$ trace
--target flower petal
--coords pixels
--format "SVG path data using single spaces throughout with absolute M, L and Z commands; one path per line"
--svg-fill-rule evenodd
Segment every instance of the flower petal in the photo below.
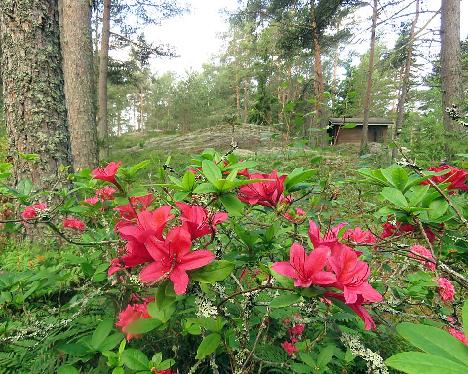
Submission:
M 187 274 L 184 270 L 177 266 L 173 269 L 173 270 L 170 275 L 170 280 L 173 282 L 174 286 L 174 290 L 177 295 L 180 295 L 185 293 L 189 282 L 189 278 Z
M 289 262 L 277 262 L 272 265 L 272 270 L 279 274 L 290 278 L 295 279 L 298 277 L 296 272 Z
M 161 279 L 170 269 L 164 267 L 162 263 L 163 262 L 153 262 L 143 268 L 140 272 L 139 277 L 142 282 L 153 282 Z
M 199 268 L 204 266 L 210 263 L 215 259 L 215 255 L 211 252 L 207 250 L 196 250 L 185 255 L 181 258 L 178 258 L 178 263 L 179 261 L 178 267 L 184 270 L 191 270 Z

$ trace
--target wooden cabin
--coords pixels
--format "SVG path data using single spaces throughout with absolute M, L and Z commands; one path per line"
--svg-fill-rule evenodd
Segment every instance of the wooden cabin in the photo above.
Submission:
M 330 118 L 327 132 L 331 138 L 331 144 L 334 145 L 349 143 L 359 144 L 361 140 L 363 118 L 353 117 L 342 117 L 340 118 Z M 369 118 L 368 131 L 368 141 L 382 143 L 386 141 L 389 133 L 389 127 L 393 126 L 393 121 L 383 118 Z

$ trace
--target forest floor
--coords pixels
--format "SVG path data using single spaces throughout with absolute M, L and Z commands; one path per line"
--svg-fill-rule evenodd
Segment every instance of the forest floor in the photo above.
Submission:
M 132 164 L 147 159 L 163 164 L 170 155 L 173 164 L 186 163 L 188 156 L 199 153 L 208 148 L 213 148 L 220 152 L 230 151 L 235 143 L 236 147 L 235 153 L 242 158 L 255 159 L 260 165 L 264 164 L 267 169 L 278 167 L 282 169 L 289 165 L 286 169 L 302 166 L 306 167 L 310 158 L 319 155 L 323 157 L 328 168 L 333 165 L 332 169 L 350 170 L 359 167 L 385 163 L 384 155 L 381 151 L 363 158 L 358 156 L 358 145 L 348 144 L 318 149 L 312 149 L 304 145 L 304 141 L 297 139 L 288 139 L 285 134 L 272 127 L 245 124 L 241 125 L 223 125 L 197 130 L 184 134 L 165 134 L 161 132 L 143 133 L 133 133 L 113 138 L 112 142 L 111 155 L 111 160 L 121 160 L 125 163 Z

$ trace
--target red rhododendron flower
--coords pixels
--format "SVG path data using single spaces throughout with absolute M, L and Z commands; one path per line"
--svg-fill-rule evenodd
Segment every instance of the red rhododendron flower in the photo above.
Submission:
M 168 221 L 174 217 L 170 213 L 172 206 L 162 206 L 152 211 L 144 210 L 137 214 L 137 220 L 136 224 L 126 225 L 117 229 L 122 239 L 129 241 L 136 241 L 142 244 L 146 242 L 148 238 L 154 236 L 158 239 L 162 239 L 162 233 Z
M 290 342 L 286 341 L 282 343 L 281 344 L 282 348 L 286 351 L 289 356 L 291 356 L 295 353 L 299 351 L 298 350 L 294 344 Z
M 26 207 L 22 213 L 21 216 L 24 220 L 28 220 L 36 218 L 38 213 L 39 212 L 44 210 L 47 209 L 47 205 L 43 203 L 39 203 Z
M 109 200 L 113 200 L 114 198 L 114 194 L 118 191 L 114 188 L 109 186 L 106 186 L 106 187 L 96 190 L 96 197 L 103 201 Z
M 140 273 L 140 280 L 143 282 L 153 282 L 161 280 L 168 276 L 174 285 L 174 292 L 179 295 L 185 293 L 189 282 L 187 271 L 200 268 L 212 262 L 215 258 L 214 254 L 207 250 L 201 250 L 191 251 L 191 245 L 192 243 L 190 233 L 182 227 L 175 227 L 169 231 L 164 241 L 153 238 L 145 245 L 147 249 L 154 261 L 142 269 Z
M 454 328 L 450 327 L 449 326 L 448 330 L 451 335 L 467 346 L 468 346 L 468 340 L 465 334 L 462 332 Z
M 192 240 L 212 233 L 216 225 L 225 221 L 228 217 L 227 213 L 223 212 L 220 212 L 210 215 L 206 209 L 200 206 L 192 205 L 188 205 L 180 202 L 175 204 L 181 210 L 182 214 L 180 218 L 182 222 L 182 227 L 188 231 L 191 234 Z
M 334 274 L 324 271 L 323 270 L 327 262 L 327 258 L 330 251 L 328 247 L 320 246 L 315 249 L 308 255 L 300 244 L 295 243 L 291 246 L 290 253 L 290 258 L 289 262 L 277 262 L 272 265 L 272 269 L 276 272 L 287 277 L 294 279 L 294 285 L 300 287 L 308 287 L 312 284 L 322 285 L 333 284 L 336 280 Z
M 389 237 L 396 237 L 408 232 L 419 232 L 419 228 L 417 226 L 407 223 L 397 222 L 394 224 L 387 221 L 383 226 L 384 231 L 381 236 L 382 239 Z M 436 237 L 433 231 L 429 228 L 425 227 L 424 230 L 426 235 L 431 243 L 433 243 Z
M 91 205 L 95 205 L 99 202 L 99 198 L 96 196 L 92 197 L 91 197 L 84 200 L 84 202 Z
M 80 231 L 84 231 L 86 228 L 86 224 L 82 221 L 78 219 L 72 218 L 67 218 L 63 220 L 63 227 L 66 228 L 74 229 Z
M 455 289 L 453 285 L 448 279 L 442 277 L 437 280 L 438 290 L 439 295 L 443 301 L 454 301 Z
M 249 179 L 268 179 L 268 180 L 243 186 L 239 189 L 238 198 L 242 201 L 251 205 L 260 205 L 275 208 L 279 202 L 289 202 L 290 198 L 283 196 L 284 188 L 284 180 L 286 179 L 287 175 L 278 176 L 277 171 L 275 170 L 269 174 L 256 173 L 248 175 Z
M 122 332 L 126 334 L 126 339 L 130 340 L 133 338 L 138 337 L 138 335 L 132 334 L 127 331 L 128 326 L 134 322 L 139 319 L 150 318 L 150 315 L 148 314 L 147 307 L 148 303 L 154 301 L 154 298 L 146 298 L 143 304 L 129 304 L 124 310 L 119 313 L 117 322 L 115 324 L 116 327 L 120 328 Z
M 305 327 L 305 325 L 303 324 L 295 324 L 294 326 L 290 328 L 288 332 L 289 332 L 290 336 L 300 336 L 303 334 Z
M 158 371 L 154 368 L 151 369 L 151 370 L 153 374 L 175 374 L 175 371 L 174 373 L 171 369 L 167 369 L 160 371 Z
M 320 228 L 315 221 L 311 220 L 309 222 L 309 227 L 308 234 L 311 241 L 314 247 L 314 248 L 323 245 L 331 247 L 338 242 L 337 235 L 341 228 L 348 224 L 344 222 L 339 224 L 335 226 L 330 230 L 322 237 L 320 232 Z
M 463 169 L 458 168 L 448 165 L 444 165 L 439 167 L 432 167 L 427 170 L 431 171 L 438 172 L 445 170 L 449 170 L 445 174 L 437 176 L 433 176 L 428 178 L 437 184 L 445 183 L 449 183 L 447 189 L 451 190 L 458 189 L 468 191 L 468 184 L 465 183 L 466 179 L 468 176 L 468 172 Z M 420 183 L 426 185 L 431 183 L 427 180 Z
M 375 236 L 369 231 L 362 230 L 360 227 L 357 227 L 353 229 L 349 229 L 344 232 L 342 239 L 355 243 L 360 244 L 371 244 L 376 243 L 377 240 Z
M 147 195 L 135 197 L 134 196 L 130 197 L 130 203 L 125 205 L 118 206 L 113 209 L 119 213 L 121 217 L 128 220 L 132 220 L 137 218 L 137 212 L 145 210 L 154 202 L 154 194 L 147 194 Z
M 345 304 L 349 307 L 362 319 L 365 325 L 365 330 L 375 330 L 376 326 L 375 323 L 367 310 L 362 306 L 367 303 L 359 294 L 356 302 L 352 304 Z M 334 298 L 343 302 L 345 302 L 345 298 L 343 294 L 330 293 L 328 292 L 323 296 Z
M 364 262 L 359 260 L 357 255 L 353 249 L 345 245 L 341 244 L 334 247 L 328 261 L 331 268 L 336 276 L 336 282 L 332 285 L 339 289 L 343 290 L 343 294 L 346 304 L 353 304 L 357 302 L 359 295 L 366 301 L 377 302 L 382 300 L 382 295 L 375 290 L 368 282 L 369 272 L 369 266 Z
M 417 261 L 424 265 L 428 270 L 435 271 L 436 269 L 436 264 L 430 261 L 429 261 L 425 259 L 433 260 L 435 260 L 434 259 L 431 252 L 426 248 L 420 245 L 413 245 L 410 250 L 408 257 L 413 258 Z
M 105 181 L 116 184 L 116 179 L 115 177 L 117 172 L 119 168 L 122 163 L 121 161 L 117 162 L 110 162 L 108 165 L 103 168 L 97 168 L 92 171 L 93 178 L 96 179 Z

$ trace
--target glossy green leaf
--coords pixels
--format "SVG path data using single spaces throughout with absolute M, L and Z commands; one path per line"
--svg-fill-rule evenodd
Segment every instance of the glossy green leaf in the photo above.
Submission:
M 234 268 L 234 263 L 224 260 L 218 260 L 220 261 L 215 261 L 208 265 L 200 269 L 191 272 L 190 277 L 191 279 L 199 282 L 208 283 L 214 283 L 226 279 L 232 272 Z
M 211 184 L 215 185 L 218 180 L 222 179 L 222 174 L 220 169 L 219 168 L 213 161 L 209 160 L 203 160 L 202 165 L 202 169 L 203 173 L 206 178 Z
M 397 325 L 397 330 L 400 335 L 416 347 L 427 353 L 443 357 L 463 364 L 468 362 L 468 348 L 462 343 L 445 331 L 436 327 L 412 323 L 404 322 Z
M 92 347 L 96 349 L 97 350 L 104 341 L 109 335 L 112 329 L 113 329 L 113 325 L 114 321 L 111 319 L 106 319 L 101 322 L 93 333 L 92 335 L 91 342 Z
M 447 358 L 431 354 L 418 352 L 404 352 L 392 356 L 385 361 L 386 365 L 393 368 L 408 374 L 466 374 L 468 371 L 468 366 L 452 361 Z
M 221 335 L 217 333 L 213 333 L 209 335 L 203 338 L 203 339 L 197 350 L 196 359 L 200 360 L 216 351 L 221 342 Z
M 289 293 L 287 294 L 281 295 L 271 301 L 270 306 L 272 308 L 280 308 L 289 306 L 299 301 L 299 300 L 301 296 L 297 294 L 293 293 Z
M 148 366 L 149 360 L 145 354 L 139 350 L 135 349 L 126 349 L 121 356 L 123 364 L 132 370 L 147 370 Z
M 243 203 L 239 200 L 235 194 L 234 194 L 228 193 L 230 194 L 224 194 L 220 196 L 220 200 L 230 216 L 241 216 L 243 211 L 244 207 Z
M 408 207 L 408 203 L 405 197 L 401 191 L 395 188 L 389 187 L 384 187 L 381 193 L 382 196 L 387 200 L 399 208 L 403 208 Z
M 127 332 L 133 334 L 142 334 L 151 331 L 156 328 L 160 327 L 163 324 L 160 320 L 152 318 L 141 318 L 131 323 L 127 328 Z

